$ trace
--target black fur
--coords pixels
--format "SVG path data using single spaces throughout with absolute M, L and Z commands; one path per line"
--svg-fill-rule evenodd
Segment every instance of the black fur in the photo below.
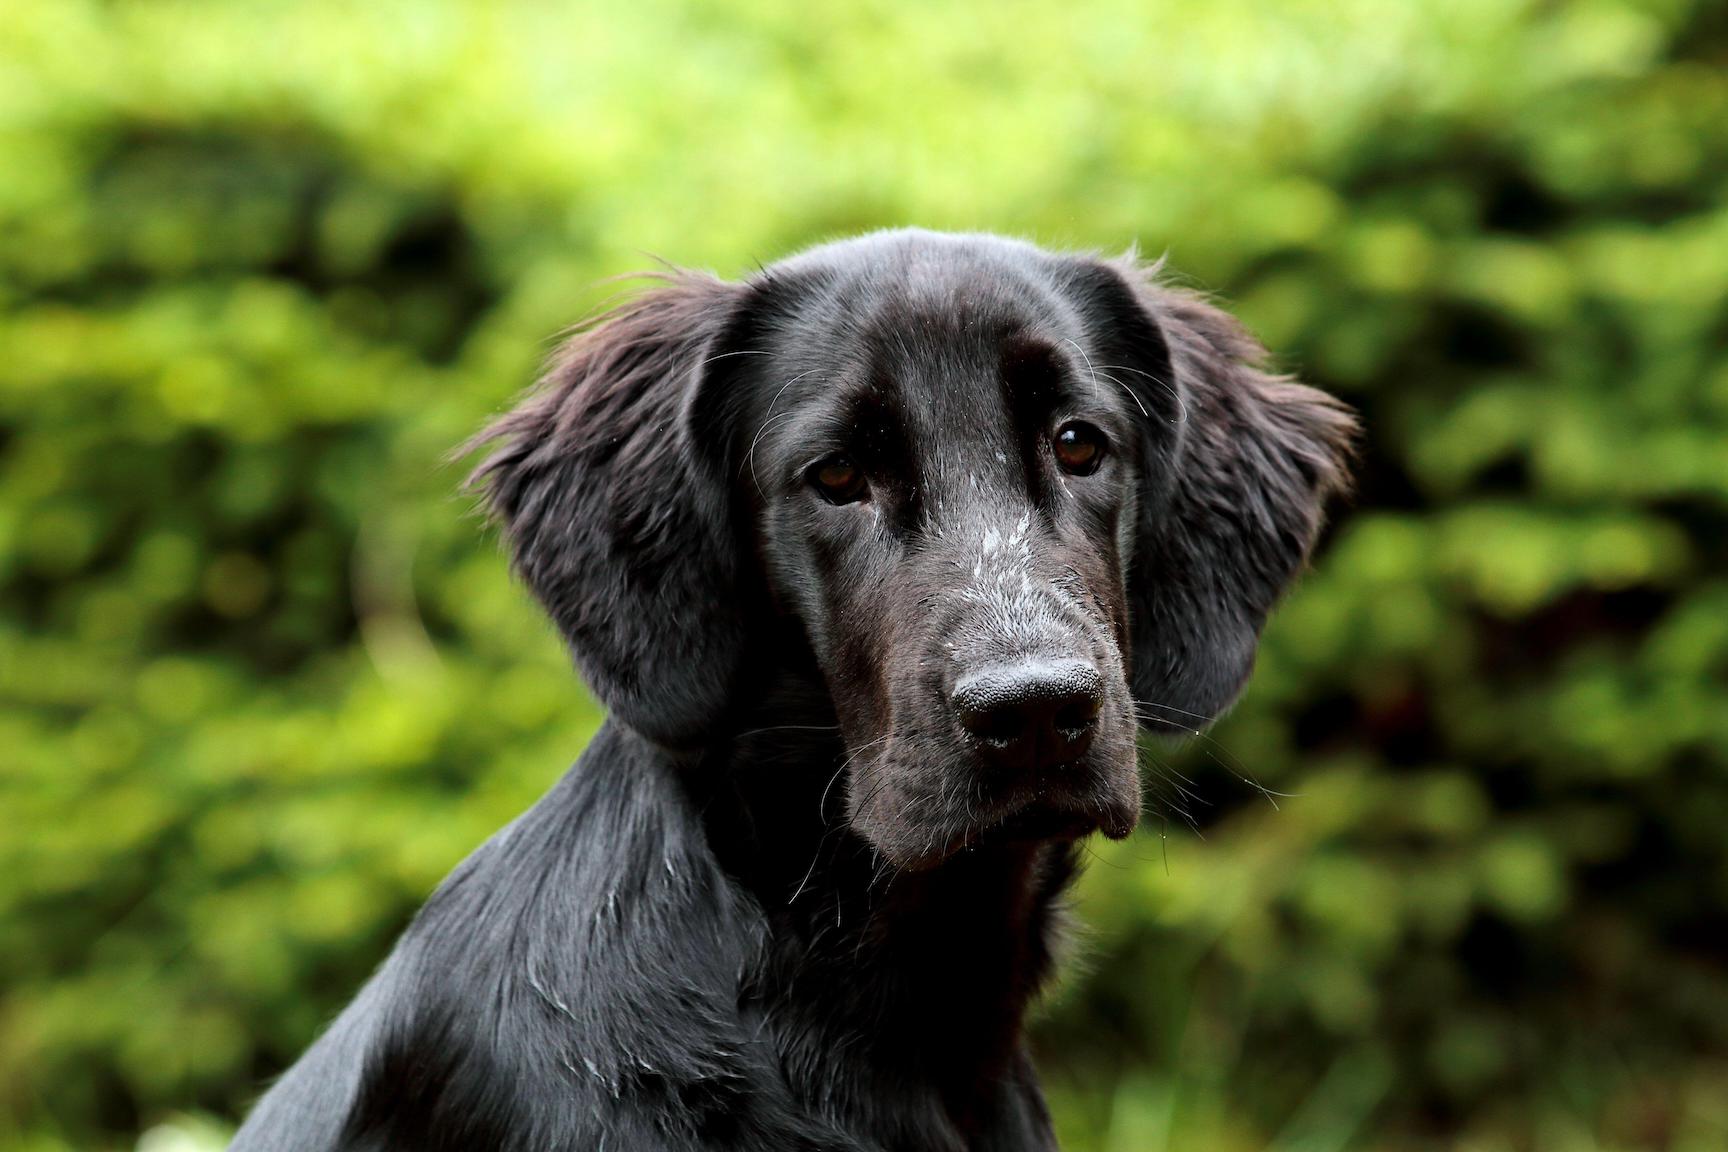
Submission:
M 739 284 L 678 273 L 569 343 L 537 392 L 482 437 L 496 448 L 475 476 L 502 525 L 520 575 L 555 620 L 612 719 L 551 793 L 451 874 L 356 1001 L 256 1108 L 233 1145 L 246 1150 L 381 1149 L 1052 1149 L 1055 1139 L 1020 1038 L 1022 1014 L 1044 978 L 1078 839 L 1095 830 L 1126 836 L 1138 814 L 1136 718 L 1178 730 L 1204 725 L 1241 690 L 1266 613 L 1307 558 L 1328 496 L 1342 487 L 1351 418 L 1326 396 L 1262 371 L 1260 349 L 1225 315 L 1132 262 L 1057 254 L 994 237 L 883 233 L 814 250 Z M 832 504 L 811 487 L 812 467 L 839 451 L 868 479 L 863 500 Z M 1058 466 L 1052 441 L 1078 419 L 1108 446 L 1092 474 Z M 983 675 L 1022 727 L 1002 738 L 956 702 Z M 1060 689 L 1091 709 L 1049 720 L 1044 696 Z

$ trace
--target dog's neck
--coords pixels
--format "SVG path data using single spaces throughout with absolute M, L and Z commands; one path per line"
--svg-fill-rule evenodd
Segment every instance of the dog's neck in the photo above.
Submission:
M 844 774 L 847 754 L 825 692 L 805 677 L 782 678 L 769 703 L 740 721 L 689 780 L 711 846 L 722 867 L 760 905 L 769 926 L 768 949 L 746 992 L 785 1044 L 809 1047 L 791 1062 L 838 1076 L 857 1075 L 856 1064 L 834 1065 L 827 1053 L 845 1047 L 893 1077 L 921 1081 L 939 1093 L 951 1117 L 962 1130 L 1018 1063 L 1024 1011 L 1049 971 L 1062 891 L 1074 875 L 1074 848 L 1065 844 L 1008 843 L 966 851 L 925 872 L 896 871 L 846 825 Z

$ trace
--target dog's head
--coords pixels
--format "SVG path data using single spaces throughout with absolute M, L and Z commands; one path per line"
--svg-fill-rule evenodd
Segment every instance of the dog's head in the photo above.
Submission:
M 1192 295 L 1164 287 L 1133 261 L 1058 254 L 999 238 L 903 231 L 819 247 L 738 284 L 678 273 L 568 343 L 534 396 L 484 434 L 499 447 L 476 474 L 505 528 L 519 572 L 561 627 L 589 684 L 619 719 L 666 746 L 697 746 L 725 736 L 728 719 L 763 681 L 769 618 L 794 618 L 831 696 L 847 749 L 847 805 L 853 827 L 898 866 L 928 866 L 983 836 L 1127 835 L 1138 818 L 1137 720 L 1168 729 L 1204 727 L 1234 700 L 1250 671 L 1259 632 L 1273 604 L 1307 558 L 1327 496 L 1341 487 L 1352 420 L 1329 396 L 1262 371 L 1262 351 L 1229 317 Z

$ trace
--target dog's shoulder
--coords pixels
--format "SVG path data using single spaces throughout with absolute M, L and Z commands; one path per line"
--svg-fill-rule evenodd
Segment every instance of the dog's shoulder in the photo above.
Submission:
M 848 1144 L 810 1130 L 769 1050 L 738 1009 L 739 983 L 762 950 L 765 927 L 760 911 L 723 875 L 705 845 L 699 816 L 648 745 L 608 725 L 570 772 L 535 806 L 465 860 L 429 899 L 384 966 L 312 1050 L 262 1101 L 233 1146 L 246 1152 L 336 1148 L 497 1149 L 681 1148 L 845 1148 Z

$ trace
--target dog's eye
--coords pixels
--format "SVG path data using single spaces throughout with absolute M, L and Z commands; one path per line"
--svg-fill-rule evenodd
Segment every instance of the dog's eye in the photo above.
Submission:
M 863 498 L 867 487 L 863 471 L 854 461 L 843 455 L 835 455 L 820 461 L 812 467 L 808 475 L 810 482 L 829 502 L 837 505 L 851 503 Z
M 1074 475 L 1088 475 L 1096 471 L 1104 456 L 1106 444 L 1104 435 L 1100 429 L 1084 422 L 1073 421 L 1060 426 L 1052 440 L 1054 455 L 1062 470 Z

